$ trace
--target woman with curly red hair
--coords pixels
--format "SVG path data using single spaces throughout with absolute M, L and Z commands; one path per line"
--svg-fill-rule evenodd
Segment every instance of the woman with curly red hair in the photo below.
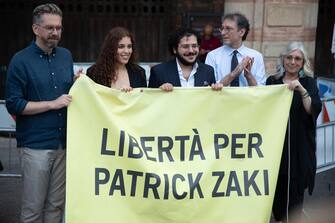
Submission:
M 126 29 L 122 27 L 115 27 L 109 31 L 104 40 L 100 54 L 97 59 L 95 64 L 88 68 L 87 72 L 87 76 L 97 83 L 105 86 L 124 91 L 130 91 L 134 88 L 141 87 L 147 87 L 145 72 L 143 68 L 136 64 L 136 59 L 135 42 L 132 34 Z

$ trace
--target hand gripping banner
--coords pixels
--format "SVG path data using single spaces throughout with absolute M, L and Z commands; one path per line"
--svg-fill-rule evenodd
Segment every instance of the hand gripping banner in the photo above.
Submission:
M 137 89 L 127 93 L 98 85 L 84 75 L 76 81 L 70 92 L 74 99 L 68 110 L 66 205 L 66 223 L 90 223 L 94 222 L 137 223 L 207 223 L 217 222 L 234 223 L 268 223 L 270 216 L 292 96 L 292 92 L 282 85 L 242 88 L 225 88 L 220 91 L 214 91 L 209 88 L 176 88 L 171 92 L 164 92 L 159 89 Z

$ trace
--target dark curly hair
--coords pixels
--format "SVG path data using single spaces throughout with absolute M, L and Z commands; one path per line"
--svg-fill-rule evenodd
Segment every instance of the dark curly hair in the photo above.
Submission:
M 133 68 L 137 69 L 135 64 L 137 59 L 136 56 L 135 43 L 133 35 L 125 28 L 121 27 L 116 27 L 111 29 L 106 36 L 102 45 L 101 51 L 97 59 L 95 64 L 90 67 L 87 71 L 87 75 L 94 81 L 99 84 L 109 87 L 111 87 L 112 81 L 116 79 L 116 71 L 117 55 L 118 45 L 120 40 L 125 37 L 129 37 L 131 39 L 133 50 L 128 63 L 126 66 L 131 69 Z
M 189 28 L 182 27 L 178 29 L 173 33 L 169 36 L 168 43 L 168 49 L 171 55 L 175 55 L 174 50 L 176 50 L 177 52 L 178 45 L 180 41 L 183 37 L 188 37 L 194 35 L 196 38 L 199 45 L 200 43 L 200 37 L 198 33 L 198 32 Z

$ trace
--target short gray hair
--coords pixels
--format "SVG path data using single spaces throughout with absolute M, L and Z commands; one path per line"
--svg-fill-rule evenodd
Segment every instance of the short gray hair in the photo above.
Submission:
M 33 24 L 36 24 L 41 22 L 41 16 L 44 14 L 49 14 L 60 15 L 58 16 L 62 17 L 62 12 L 60 8 L 55 4 L 51 3 L 46 3 L 48 4 L 43 4 L 36 7 L 33 11 L 33 15 L 32 20 Z
M 302 70 L 303 70 L 302 74 L 303 76 L 305 75 L 311 77 L 313 77 L 313 71 L 311 67 L 310 61 L 308 58 L 307 51 L 306 51 L 302 42 L 290 42 L 280 56 L 278 60 L 277 70 L 280 75 L 283 75 L 284 69 L 283 62 L 284 56 L 288 55 L 290 53 L 295 50 L 299 50 L 302 53 L 303 57 L 303 66 Z

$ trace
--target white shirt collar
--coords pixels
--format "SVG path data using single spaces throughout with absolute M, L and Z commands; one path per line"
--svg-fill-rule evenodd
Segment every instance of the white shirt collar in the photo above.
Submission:
M 179 60 L 176 58 L 177 67 L 178 73 L 180 78 L 184 78 L 181 67 L 179 64 Z M 190 77 L 193 76 L 196 72 L 198 67 L 198 63 L 197 62 L 193 65 L 192 70 L 190 76 Z
M 188 79 L 186 80 L 183 74 L 181 67 L 177 58 L 176 57 L 177 69 L 181 86 L 184 87 L 194 87 L 195 85 L 195 76 L 194 76 L 197 71 L 198 67 L 198 63 L 197 62 L 193 65 L 192 70 Z
M 243 43 L 242 44 L 238 49 L 234 49 L 227 45 L 224 45 L 224 47 L 225 51 L 229 54 L 228 55 L 232 56 L 233 55 L 233 51 L 236 50 L 237 50 L 240 55 L 242 56 L 244 55 L 244 51 L 245 47 Z

